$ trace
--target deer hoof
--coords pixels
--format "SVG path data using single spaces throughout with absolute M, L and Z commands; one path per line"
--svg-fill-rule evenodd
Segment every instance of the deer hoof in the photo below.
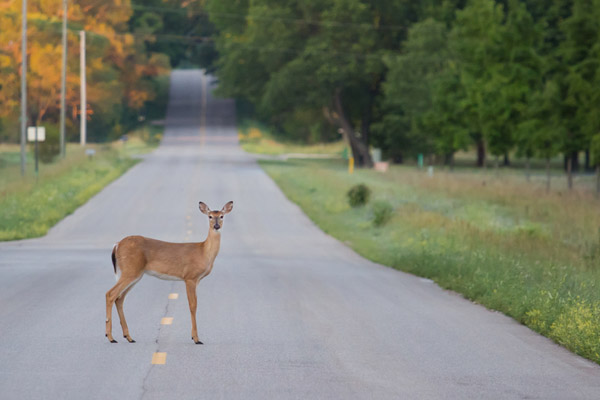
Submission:
M 195 344 L 199 345 L 197 344 L 201 345 L 203 344 L 202 342 L 193 338 L 192 339 L 195 343 Z
M 131 343 L 136 343 L 136 341 L 130 337 L 126 336 L 124 336 L 125 340 L 126 338 L 128 342 Z
M 111 342 L 109 343 L 119 343 L 115 340 L 113 339 L 109 341 Z

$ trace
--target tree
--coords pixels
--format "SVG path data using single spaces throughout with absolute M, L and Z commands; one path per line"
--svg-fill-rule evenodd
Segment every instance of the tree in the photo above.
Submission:
M 448 59 L 448 53 L 446 45 L 446 25 L 430 18 L 413 25 L 410 29 L 401 54 L 387 56 L 384 60 L 388 70 L 386 80 L 383 86 L 384 95 L 383 104 L 385 115 L 382 121 L 377 127 L 386 138 L 392 155 L 399 155 L 408 149 L 414 152 L 430 154 L 434 151 L 434 139 L 430 123 L 424 119 L 425 114 L 432 109 L 432 86 L 435 79 L 445 69 Z
M 415 4 L 400 2 L 364 2 L 357 0 L 310 1 L 306 2 L 293 1 L 281 2 L 262 0 L 250 4 L 232 1 L 209 1 L 211 20 L 220 31 L 215 42 L 220 55 L 217 64 L 217 75 L 222 83 L 221 94 L 245 98 L 257 106 L 259 113 L 276 126 L 284 126 L 285 121 L 299 116 L 297 110 L 302 110 L 301 115 L 316 115 L 315 109 L 331 124 L 341 131 L 351 147 L 357 165 L 371 166 L 372 162 L 368 149 L 371 138 L 371 127 L 381 116 L 378 104 L 386 68 L 382 61 L 383 49 L 398 47 L 404 34 L 404 29 L 417 14 Z M 233 22 L 221 16 L 233 7 L 246 14 L 245 23 Z
M 123 117 L 128 113 L 136 114 L 154 94 L 147 81 L 166 71 L 165 59 L 157 55 L 144 53 L 135 47 L 134 36 L 126 33 L 131 13 L 130 3 L 83 0 L 69 6 L 68 58 L 66 103 L 73 117 L 68 125 L 73 126 L 79 112 L 79 43 L 78 30 L 88 31 L 87 40 L 88 112 L 93 112 L 95 116 L 89 125 L 90 139 L 105 140 L 111 135 L 116 136 L 119 132 L 119 124 L 128 123 Z M 60 102 L 61 46 L 60 34 L 61 30 L 60 13 L 62 9 L 60 0 L 38 0 L 29 2 L 28 45 L 28 110 L 34 124 L 38 124 L 42 121 L 52 124 L 57 122 Z M 20 47 L 20 2 L 5 1 L 0 8 L 0 68 L 2 72 L 0 80 L 0 116 L 9 119 L 14 115 L 19 103 Z M 13 140 L 17 138 L 16 130 L 11 136 Z
M 484 166 L 486 147 L 490 146 L 495 155 L 503 154 L 505 148 L 509 146 L 511 139 L 508 132 L 502 127 L 506 116 L 505 110 L 499 107 L 496 90 L 502 83 L 502 79 L 497 73 L 500 68 L 501 51 L 497 45 L 501 42 L 503 14 L 502 7 L 491 0 L 471 0 L 463 10 L 457 11 L 456 21 L 449 36 L 449 47 L 456 58 L 461 84 L 465 88 L 466 98 L 463 103 L 468 128 L 477 145 L 479 154 L 478 165 Z

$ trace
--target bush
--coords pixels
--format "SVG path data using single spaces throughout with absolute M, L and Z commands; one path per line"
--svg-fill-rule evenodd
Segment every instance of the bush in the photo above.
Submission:
M 59 128 L 54 125 L 45 125 L 45 142 L 38 142 L 39 160 L 43 163 L 49 164 L 53 162 L 56 156 L 60 155 L 60 135 Z M 31 144 L 32 150 L 35 144 Z
M 393 208 L 391 204 L 386 201 L 381 200 L 373 203 L 373 224 L 377 227 L 383 226 L 390 220 L 393 213 Z
M 365 205 L 368 201 L 370 196 L 370 190 L 365 184 L 359 184 L 352 187 L 347 193 L 348 201 L 351 207 L 357 207 Z

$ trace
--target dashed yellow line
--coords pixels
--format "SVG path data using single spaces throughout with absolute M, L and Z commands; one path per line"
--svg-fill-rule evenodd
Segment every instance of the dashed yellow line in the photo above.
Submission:
M 172 293 L 168 295 L 168 299 L 178 299 L 178 293 Z
M 153 355 L 151 363 L 154 364 L 164 364 L 166 363 L 166 359 L 167 353 L 165 352 L 155 352 Z
M 173 318 L 171 317 L 163 317 L 161 320 L 161 324 L 164 325 L 171 325 L 173 320 Z

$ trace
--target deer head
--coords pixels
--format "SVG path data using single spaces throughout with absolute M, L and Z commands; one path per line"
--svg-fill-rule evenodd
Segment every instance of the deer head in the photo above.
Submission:
M 208 216 L 209 220 L 209 229 L 213 229 L 215 232 L 219 232 L 219 231 L 223 226 L 224 219 L 224 215 L 228 213 L 232 210 L 233 206 L 233 201 L 227 202 L 220 211 L 211 211 L 207 205 L 203 202 L 199 202 L 199 207 L 200 211 Z

